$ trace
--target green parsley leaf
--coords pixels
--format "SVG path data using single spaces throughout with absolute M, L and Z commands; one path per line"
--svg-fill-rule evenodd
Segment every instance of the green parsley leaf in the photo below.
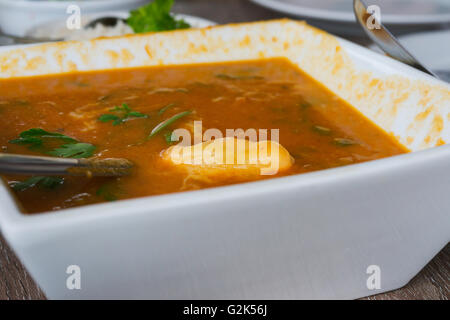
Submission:
M 29 145 L 29 148 L 33 150 L 38 149 L 43 153 L 55 156 L 61 157 L 84 158 L 91 157 L 96 147 L 87 143 L 82 143 L 75 139 L 59 133 L 51 132 L 46 131 L 40 128 L 32 128 L 19 134 L 19 138 L 8 141 L 14 144 Z M 44 147 L 44 142 L 46 142 L 50 139 L 57 139 L 63 142 L 61 146 L 54 148 L 53 146 L 49 151 L 49 147 Z
M 174 0 L 154 0 L 153 2 L 131 11 L 130 16 L 126 21 L 128 25 L 132 28 L 135 33 L 173 30 L 180 29 L 185 29 L 191 27 L 188 23 L 181 19 L 175 19 L 170 13 Z
M 105 114 L 101 115 L 98 119 L 99 121 L 104 122 L 119 120 L 120 118 L 118 116 L 111 114 Z
M 11 183 L 11 187 L 16 191 L 23 191 L 25 190 L 36 186 L 41 187 L 48 189 L 53 189 L 63 184 L 64 182 L 64 178 L 52 177 L 38 176 L 34 176 L 24 181 Z
M 179 119 L 184 117 L 192 113 L 191 111 L 185 111 L 180 113 L 179 113 L 164 121 L 159 124 L 155 127 L 153 129 L 148 137 L 149 138 L 153 137 L 154 136 L 165 128 L 169 126 L 173 123 Z
M 95 146 L 92 145 L 87 143 L 74 143 L 70 144 L 66 144 L 59 147 L 47 153 L 54 156 L 55 156 L 67 158 L 87 158 L 92 156 L 95 149 Z
M 128 113 L 128 116 L 131 117 L 140 118 L 144 118 L 148 116 L 144 114 L 136 111 L 132 111 Z
M 34 128 L 21 132 L 18 139 L 13 139 L 8 142 L 15 144 L 20 144 L 24 145 L 28 144 L 30 148 L 38 147 L 42 145 L 45 139 L 54 138 L 62 140 L 66 142 L 77 142 L 77 140 L 62 134 L 53 132 L 49 132 L 44 130 L 40 128 Z
M 145 118 L 149 117 L 147 115 L 131 109 L 128 105 L 124 103 L 122 106 L 115 106 L 114 108 L 110 109 L 111 112 L 115 112 L 117 114 L 104 114 L 99 117 L 98 120 L 102 122 L 107 122 L 111 121 L 114 126 L 122 123 L 126 121 L 130 120 L 134 118 Z M 115 115 L 118 114 L 120 115 Z

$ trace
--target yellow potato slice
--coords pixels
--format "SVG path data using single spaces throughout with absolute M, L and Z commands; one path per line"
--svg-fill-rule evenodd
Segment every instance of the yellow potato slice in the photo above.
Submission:
M 171 164 L 188 169 L 189 172 L 206 176 L 221 177 L 259 175 L 272 175 L 286 170 L 290 168 L 294 162 L 288 151 L 278 143 L 270 140 L 257 142 L 231 137 L 227 137 L 205 142 L 190 146 L 175 145 L 164 151 L 161 155 L 163 160 Z

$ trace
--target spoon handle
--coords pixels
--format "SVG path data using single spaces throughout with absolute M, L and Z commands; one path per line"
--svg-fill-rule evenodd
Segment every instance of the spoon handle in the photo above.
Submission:
M 415 58 L 395 37 L 380 21 L 377 21 L 380 27 L 376 28 L 369 28 L 367 24 L 368 19 L 370 16 L 367 11 L 367 7 L 362 0 L 354 0 L 354 12 L 357 20 L 365 32 L 373 42 L 377 45 L 387 54 L 391 57 L 411 66 L 421 71 L 431 75 L 439 79 L 437 75 L 426 67 Z
M 129 174 L 133 164 L 129 161 L 125 159 L 75 159 L 65 158 L 45 157 L 21 155 L 0 153 L 0 173 L 5 174 L 42 175 L 63 175 L 86 176 L 121 176 Z

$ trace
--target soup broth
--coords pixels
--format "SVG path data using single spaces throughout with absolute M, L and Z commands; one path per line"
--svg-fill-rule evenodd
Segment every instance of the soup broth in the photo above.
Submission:
M 377 159 L 407 152 L 405 148 L 352 107 L 286 60 L 276 59 L 239 62 L 140 68 L 0 80 L 0 144 L 3 152 L 19 154 L 111 158 L 127 158 L 135 164 L 131 175 L 117 178 L 91 177 L 33 177 L 10 175 L 2 177 L 11 187 L 24 212 L 33 213 L 116 200 L 185 191 L 304 173 Z M 181 128 L 194 133 L 194 121 L 201 121 L 202 133 L 213 127 L 225 135 L 227 129 L 279 130 L 279 143 L 287 152 L 288 166 L 273 175 L 251 175 L 239 170 L 226 174 L 232 166 L 217 171 L 191 171 L 164 159 L 165 151 L 177 144 L 172 134 L 174 129 Z M 75 148 L 74 143 L 84 144 Z M 37 128 L 44 131 L 29 131 Z

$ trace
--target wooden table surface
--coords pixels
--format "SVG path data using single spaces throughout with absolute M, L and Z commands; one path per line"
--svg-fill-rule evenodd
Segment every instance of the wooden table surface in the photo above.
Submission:
M 378 300 L 395 299 L 437 299 L 448 300 L 450 296 L 450 243 L 404 288 L 387 293 L 365 298 Z M 195 15 L 215 21 L 219 23 L 252 21 L 279 18 L 284 15 L 260 7 L 245 0 L 176 0 L 175 12 Z M 5 299 L 46 299 L 44 293 L 40 290 L 17 258 L 0 235 L 0 300 Z M 369 43 L 363 38 L 354 38 L 350 39 L 363 44 Z

